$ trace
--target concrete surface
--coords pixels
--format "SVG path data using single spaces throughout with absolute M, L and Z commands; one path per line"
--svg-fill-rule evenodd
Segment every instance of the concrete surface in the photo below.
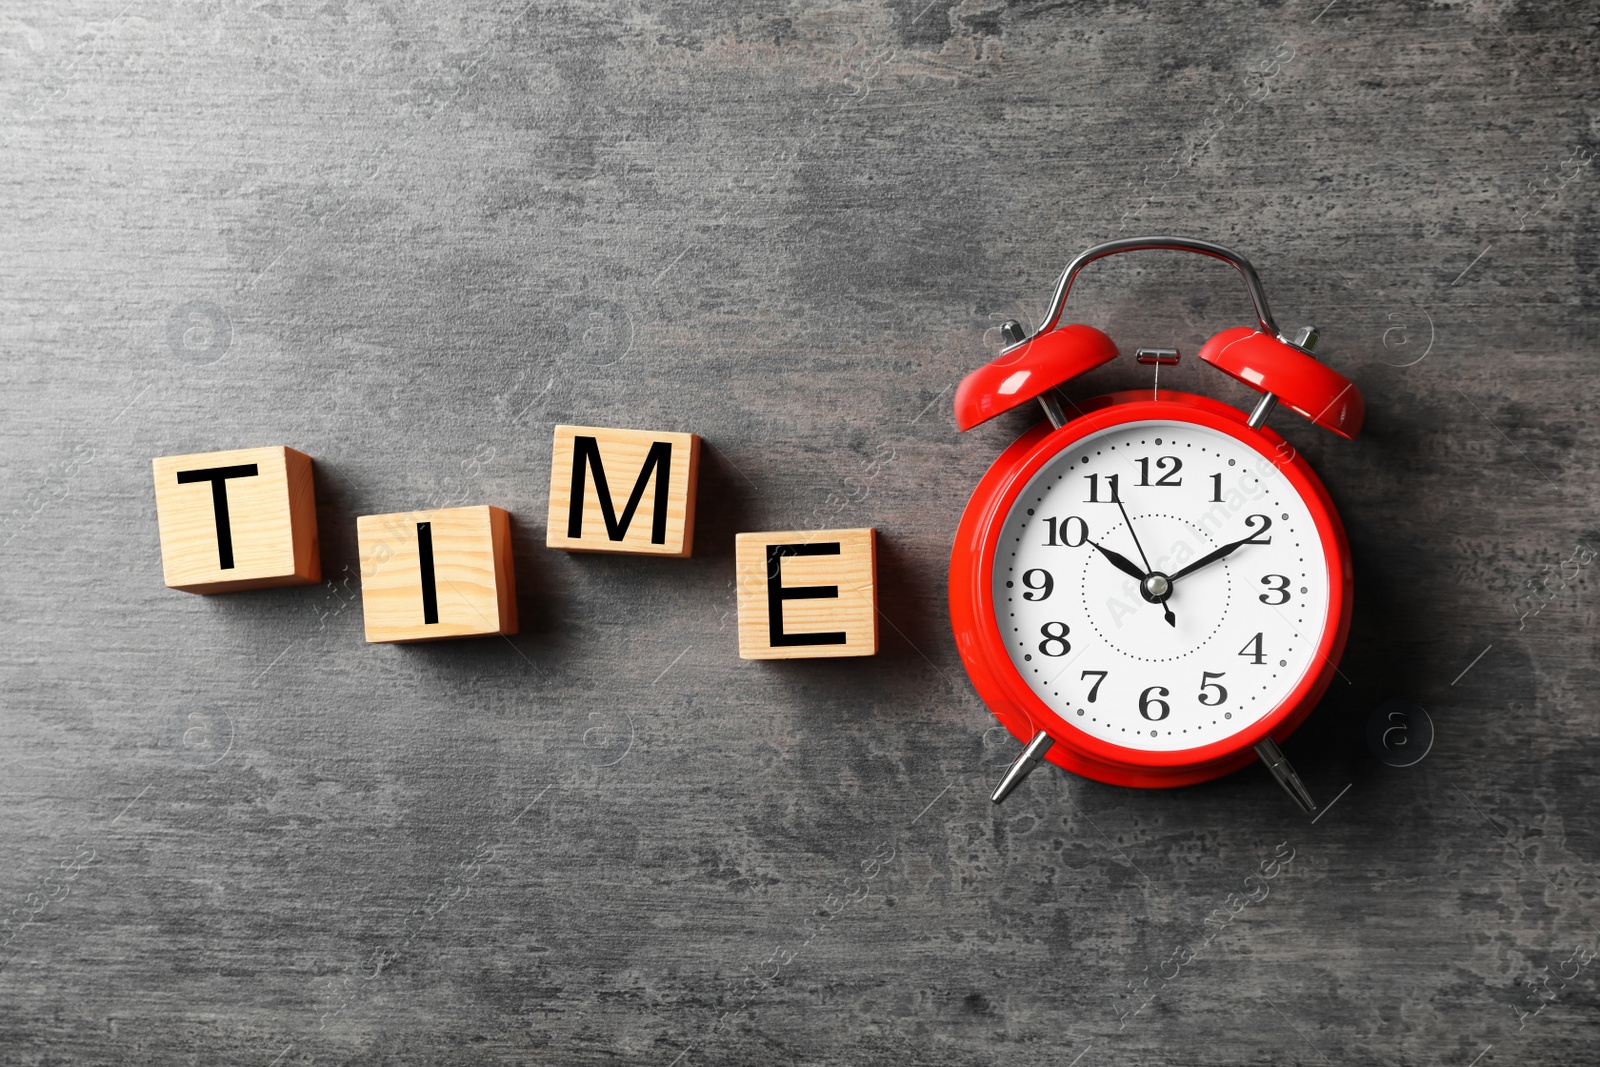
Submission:
M 1593 1063 L 1600 1040 L 1596 709 L 1596 301 L 1600 6 L 1495 3 L 1027 4 L 901 0 L 886 4 L 45 2 L 0 13 L 0 514 L 0 907 L 0 1059 L 9 1064 L 1079 1064 L 1564 1064 Z M 1354 444 L 1275 415 L 1331 488 L 1351 535 L 1359 591 L 1343 677 L 1286 750 L 1327 808 L 1311 822 L 1255 767 L 1205 787 L 1149 794 L 1038 772 L 1000 809 L 986 795 L 1017 748 L 976 700 L 953 648 L 944 601 L 948 549 L 966 494 L 1031 413 L 955 433 L 953 384 L 995 352 L 1003 318 L 1035 320 L 1061 266 L 1089 243 L 1145 231 L 1207 236 L 1253 258 L 1283 324 L 1318 323 L 1321 355 L 1365 390 L 1369 428 Z M 162 454 L 287 443 L 316 457 L 325 577 L 320 587 L 201 598 L 162 587 L 149 460 Z M 354 517 L 447 503 L 500 505 L 514 512 L 522 633 L 430 648 L 362 643 Z M 694 559 L 567 557 L 542 547 L 551 426 L 557 422 L 697 431 L 707 440 Z M 764 664 L 736 659 L 732 548 L 736 531 L 865 525 L 880 530 L 882 653 L 869 660 Z M 1228 268 L 1159 253 L 1095 267 L 1072 312 L 1131 346 L 1198 343 L 1249 314 Z M 1368 744 L 1369 723 L 1391 699 L 1425 707 L 1435 734 L 1429 750 Z M 1247 405 L 1250 395 L 1190 359 L 1162 382 Z M 1077 398 L 1148 380 L 1129 360 L 1074 384 Z

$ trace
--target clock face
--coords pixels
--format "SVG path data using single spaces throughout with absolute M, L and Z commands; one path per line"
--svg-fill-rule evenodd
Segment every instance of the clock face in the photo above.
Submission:
M 1267 456 L 1226 434 L 1189 422 L 1140 420 L 1080 438 L 1048 462 L 1018 494 L 997 542 L 992 584 L 996 620 L 1011 662 L 1039 699 L 1064 722 L 1107 743 L 1135 749 L 1171 752 L 1213 744 L 1247 729 L 1275 710 L 1318 665 L 1316 654 L 1329 618 L 1330 569 L 1321 538 L 1306 502 Z

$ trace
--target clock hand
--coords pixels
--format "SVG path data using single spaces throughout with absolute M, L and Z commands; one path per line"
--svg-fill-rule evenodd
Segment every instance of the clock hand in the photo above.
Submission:
M 1090 539 L 1089 543 L 1110 561 L 1118 569 L 1142 582 L 1147 576 L 1146 572 L 1122 555 L 1106 548 Z
M 1147 572 L 1152 570 L 1147 557 L 1140 543 L 1136 531 L 1119 497 L 1116 502 L 1128 527 L 1137 549 Z
M 1088 542 L 1106 557 L 1114 566 L 1140 581 L 1142 591 L 1149 589 L 1151 576 L 1142 571 L 1133 563 L 1125 557 L 1089 539 Z M 1175 616 L 1165 599 L 1155 600 L 1147 594 L 1146 599 L 1161 603 L 1165 619 L 1169 625 L 1175 627 Z M 1170 580 L 1166 580 L 1161 587 L 1164 590 L 1171 590 Z
M 1251 536 L 1221 547 L 1211 552 L 1185 567 L 1172 574 L 1169 579 L 1173 582 L 1210 564 L 1225 557 L 1241 546 L 1253 542 L 1256 535 Z
M 1170 580 L 1165 580 L 1159 593 L 1147 574 L 1141 580 L 1141 590 L 1147 600 L 1160 603 L 1165 619 L 1171 627 L 1176 628 L 1175 616 L 1167 600 L 1171 587 Z M 1147 571 L 1151 571 L 1148 559 L 1137 536 L 1136 531 L 1119 496 L 1116 501 Z

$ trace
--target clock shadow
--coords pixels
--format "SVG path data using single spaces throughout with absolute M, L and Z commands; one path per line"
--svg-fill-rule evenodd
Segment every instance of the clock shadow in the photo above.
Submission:
M 702 438 L 697 485 L 693 559 L 731 563 L 734 557 L 735 538 L 738 533 L 762 529 L 753 523 L 758 490 L 749 477 L 737 468 L 709 438 Z
M 1261 788 L 1282 801 L 1280 816 L 1288 824 L 1319 818 L 1337 804 L 1351 804 L 1345 790 L 1357 795 L 1370 783 L 1387 791 L 1395 769 L 1382 764 L 1368 742 L 1368 721 L 1378 706 L 1395 697 L 1426 704 L 1417 666 L 1423 655 L 1415 635 L 1427 632 L 1432 621 L 1405 591 L 1416 587 L 1414 578 L 1395 574 L 1352 544 L 1353 572 L 1358 575 L 1350 631 L 1338 668 L 1326 691 L 1298 729 L 1279 745 L 1310 791 L 1319 811 L 1301 814 L 1260 762 L 1218 779 L 1188 787 L 1194 796 L 1231 805 L 1238 789 L 1238 802 L 1258 807 Z
M 1282 747 L 1306 779 L 1326 783 L 1327 793 L 1313 792 L 1319 802 L 1326 803 L 1349 783 L 1358 787 L 1370 779 L 1385 777 L 1391 771 L 1371 749 L 1367 736 L 1368 720 L 1379 706 L 1395 698 L 1427 704 L 1430 692 L 1436 690 L 1428 645 L 1438 623 L 1413 591 L 1432 580 L 1404 560 L 1423 555 L 1420 549 L 1387 544 L 1383 553 L 1374 553 L 1352 529 L 1351 548 L 1355 588 L 1350 631 L 1338 671 L 1310 717 Z

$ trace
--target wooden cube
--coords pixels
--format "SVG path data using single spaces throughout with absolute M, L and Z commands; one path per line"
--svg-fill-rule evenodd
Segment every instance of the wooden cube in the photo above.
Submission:
M 700 438 L 693 434 L 556 425 L 554 435 L 546 545 L 556 549 L 686 557 L 691 556 Z
M 875 571 L 875 530 L 863 529 L 770 533 L 741 533 L 736 536 L 736 567 L 740 657 L 744 659 L 792 659 L 874 655 L 877 651 L 877 617 Z
M 357 526 L 365 633 L 368 643 L 389 643 L 517 633 L 517 618 L 509 512 L 494 506 L 477 506 L 358 517 Z
M 165 585 L 176 589 L 203 594 L 316 583 L 321 577 L 311 457 L 288 447 L 268 447 L 155 458 L 152 462 Z

